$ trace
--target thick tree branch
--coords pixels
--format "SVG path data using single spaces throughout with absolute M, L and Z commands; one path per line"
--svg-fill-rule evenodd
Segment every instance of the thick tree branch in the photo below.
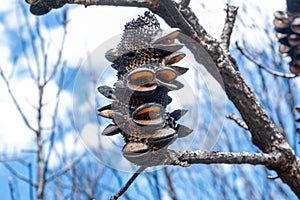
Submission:
M 192 152 L 188 151 L 180 151 L 168 150 L 168 157 L 164 164 L 167 165 L 173 165 L 174 161 L 174 158 L 182 162 L 185 162 L 189 164 L 246 164 L 259 165 L 263 165 L 269 168 L 275 168 L 281 165 L 282 160 L 281 156 L 277 154 L 263 153 L 236 152 L 210 152 L 196 151 Z
M 241 76 L 239 71 L 237 69 L 236 63 L 226 56 L 219 43 L 211 39 L 210 35 L 204 36 L 202 35 L 207 32 L 202 30 L 198 34 L 203 40 L 198 42 L 205 43 L 204 47 L 212 57 L 218 67 L 224 83 L 226 93 L 230 100 L 232 101 L 239 111 L 247 125 L 252 135 L 252 142 L 256 145 L 264 152 L 269 152 L 276 151 L 284 158 L 280 166 L 276 171 L 281 179 L 288 184 L 297 195 L 300 196 L 300 163 L 293 150 L 282 133 L 278 130 L 273 122 L 266 113 L 256 98 L 252 91 Z
M 210 152 L 196 151 L 192 152 L 188 151 L 176 151 L 168 149 L 166 153 L 160 156 L 166 158 L 159 163 L 155 163 L 154 165 L 176 165 L 183 166 L 182 163 L 186 163 L 185 167 L 191 164 L 246 164 L 259 165 L 263 165 L 271 169 L 277 168 L 281 165 L 282 161 L 282 157 L 279 155 L 269 153 L 265 153 L 233 152 Z M 134 181 L 142 171 L 144 171 L 147 167 L 142 165 L 133 175 L 127 182 L 115 195 L 110 198 L 110 200 L 115 200 L 119 198 L 122 194 L 126 192 L 129 187 Z

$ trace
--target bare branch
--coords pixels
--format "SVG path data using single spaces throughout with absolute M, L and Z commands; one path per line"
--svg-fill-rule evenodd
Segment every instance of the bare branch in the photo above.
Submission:
M 275 76 L 291 79 L 291 78 L 295 78 L 299 76 L 299 75 L 292 74 L 288 74 L 276 71 L 262 65 L 253 57 L 249 54 L 236 42 L 237 49 L 241 52 L 242 56 L 243 55 L 252 62 L 260 68 Z
M 178 200 L 176 193 L 176 190 L 174 189 L 173 182 L 171 177 L 171 173 L 168 173 L 170 172 L 166 169 L 168 168 L 164 168 L 163 170 L 166 177 L 167 182 L 168 186 L 168 190 L 170 194 L 172 200 Z
M 42 133 L 43 130 L 42 125 L 42 116 L 43 114 L 42 110 L 43 106 L 44 90 L 44 86 L 40 85 L 40 83 L 38 83 L 39 95 L 38 100 L 37 119 L 37 124 L 38 128 L 36 134 L 37 155 L 37 171 L 38 175 L 37 180 L 38 178 L 37 185 L 37 195 L 38 199 L 43 199 L 44 193 L 44 185 L 45 187 L 44 181 L 45 175 L 44 170 L 44 156 L 43 149 L 44 149 Z
M 24 6 L 21 6 L 22 12 L 22 17 L 25 19 L 26 31 L 28 31 L 28 35 L 30 36 L 30 44 L 31 42 L 30 48 L 32 52 L 34 58 L 34 61 L 36 66 L 37 74 L 35 78 L 34 79 L 37 84 L 39 83 L 41 77 L 40 76 L 41 71 L 40 68 L 39 56 L 38 50 L 39 50 L 38 46 L 35 41 L 35 36 L 34 31 L 31 25 L 30 24 L 29 16 L 26 14 L 26 10 Z M 34 77 L 32 69 L 29 68 L 33 67 L 29 64 L 28 65 L 28 70 L 32 78 Z M 27 56 L 28 59 L 31 55 L 31 54 Z M 36 19 L 37 21 L 40 19 Z M 37 27 L 36 27 L 37 29 L 39 28 Z M 20 32 L 22 32 L 21 30 Z M 43 46 L 42 44 L 41 46 Z M 25 51 L 26 53 L 26 50 Z
M 48 154 L 46 155 L 44 167 L 45 173 L 46 174 L 48 170 L 48 166 L 50 158 L 54 144 L 55 135 L 56 135 L 55 129 L 57 124 L 56 123 L 57 118 L 58 110 L 60 99 L 60 95 L 63 89 L 64 73 L 64 67 L 62 67 L 60 73 L 60 77 L 59 84 L 58 84 L 60 87 L 57 92 L 56 95 L 56 100 L 53 113 L 52 120 L 51 134 L 50 139 L 50 144 L 48 150 Z
M 268 153 L 260 153 L 238 152 L 204 152 L 199 150 L 194 152 L 186 151 L 180 151 L 168 150 L 168 155 L 166 161 L 165 159 L 164 165 L 174 165 L 174 158 L 182 162 L 186 162 L 189 164 L 246 164 L 259 165 L 263 165 L 269 168 L 273 168 L 278 167 L 282 161 L 279 155 Z
M 238 118 L 235 114 L 232 113 L 226 116 L 227 118 L 232 120 L 236 122 L 239 126 L 246 130 L 248 130 L 248 126 L 247 125 L 242 119 Z
M 208 52 L 217 66 L 224 83 L 226 93 L 229 98 L 237 108 L 247 125 L 252 136 L 252 142 L 264 152 L 270 152 L 275 151 L 282 156 L 282 166 L 276 170 L 281 179 L 290 186 L 293 191 L 300 197 L 300 181 L 299 177 L 300 171 L 300 160 L 296 156 L 293 150 L 287 141 L 285 135 L 281 133 L 267 114 L 259 102 L 249 86 L 248 86 L 239 72 L 235 62 L 226 55 L 218 42 L 209 36 L 205 36 L 206 31 L 202 29 L 197 30 L 193 25 L 194 30 L 196 31 L 198 36 L 193 38 L 198 41 L 199 36 L 202 40 L 199 41 Z M 164 17 L 164 13 L 160 13 L 160 16 Z M 192 32 L 189 30 L 183 33 L 187 33 Z M 189 16 L 187 12 L 185 16 Z M 166 21 L 170 24 L 174 23 Z M 190 19 L 186 18 L 187 22 Z M 194 53 L 193 49 L 190 50 Z
M 28 165 L 28 162 L 25 160 L 16 156 L 12 156 L 8 157 L 0 157 L 0 162 L 15 161 L 25 166 L 26 165 Z
M 32 165 L 30 162 L 28 165 L 28 169 L 29 179 L 32 180 L 33 180 L 33 172 Z M 29 193 L 30 199 L 33 199 L 34 197 L 34 192 L 32 187 L 31 186 L 30 184 L 29 187 Z
M 55 64 L 54 65 L 53 69 L 49 77 L 47 78 L 49 79 L 45 79 L 44 85 L 45 85 L 51 80 L 52 80 L 55 75 L 60 64 L 62 59 L 62 56 L 64 48 L 65 41 L 67 33 L 67 23 L 68 19 L 67 18 L 67 14 L 68 14 L 66 10 L 65 9 L 63 16 L 63 27 L 64 33 L 63 31 L 63 36 L 60 47 L 58 53 L 58 57 Z
M 37 184 L 33 182 L 32 181 L 32 180 L 25 176 L 19 173 L 12 167 L 7 163 L 5 162 L 1 163 L 15 176 L 21 180 L 25 182 L 26 182 L 32 186 L 37 187 Z
M 226 54 L 229 54 L 229 48 L 231 35 L 233 30 L 234 24 L 236 17 L 238 8 L 234 6 L 227 5 L 226 13 L 227 13 L 225 20 L 225 24 L 223 28 L 223 30 L 221 36 L 221 45 L 224 50 Z
M 117 200 L 121 195 L 125 193 L 130 186 L 140 174 L 141 173 L 148 167 L 142 166 L 133 174 L 133 175 L 123 187 L 114 195 L 109 199 L 112 200 Z
M 14 194 L 14 190 L 12 178 L 10 175 L 8 178 L 8 182 L 10 193 L 11 199 L 14 200 L 15 200 Z
M 34 129 L 30 124 L 26 116 L 22 110 L 14 95 L 11 90 L 10 84 L 6 78 L 0 66 L 0 75 L 2 79 L 3 79 L 5 83 L 9 94 L 13 101 L 13 102 L 21 116 L 23 120 L 27 127 L 35 133 L 38 131 Z
M 176 151 L 168 149 L 166 153 L 165 158 L 161 163 L 161 165 L 174 165 L 185 166 L 181 163 L 194 164 L 246 164 L 259 165 L 263 165 L 269 168 L 277 168 L 281 164 L 282 160 L 280 155 L 273 154 L 269 153 L 258 153 L 240 152 L 242 153 L 236 152 L 210 152 L 196 151 L 192 152 L 188 151 Z M 110 198 L 110 200 L 114 200 L 119 198 L 128 188 L 142 171 L 146 169 L 146 166 L 141 166 L 133 176 L 129 180 L 120 190 L 120 191 Z
M 45 184 L 57 178 L 65 173 L 70 170 L 73 169 L 76 164 L 77 163 L 81 160 L 83 156 L 79 156 L 78 158 L 73 161 L 69 164 L 67 165 L 62 169 L 46 179 L 44 181 Z
M 36 78 L 33 71 L 32 71 L 29 57 L 32 55 L 28 52 L 27 47 L 24 41 L 21 41 L 21 45 L 22 51 L 24 54 L 26 62 L 26 66 L 28 71 L 31 78 L 31 79 L 36 81 Z M 21 38 L 22 38 L 25 31 L 24 30 L 23 24 L 20 23 L 20 19 L 18 18 L 17 19 L 19 24 L 18 25 L 18 31 Z M 27 19 L 26 10 L 25 6 L 21 6 L 21 13 L 19 13 L 17 14 L 23 17 L 19 17 L 22 19 L 24 18 Z M 26 20 L 26 25 L 28 25 L 27 21 Z M 26 30 L 28 30 L 27 28 Z

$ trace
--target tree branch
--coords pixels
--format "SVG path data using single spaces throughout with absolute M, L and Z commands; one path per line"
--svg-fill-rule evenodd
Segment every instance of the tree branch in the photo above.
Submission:
M 44 181 L 45 184 L 57 178 L 68 171 L 72 169 L 73 169 L 76 164 L 77 163 L 81 160 L 82 156 L 80 156 L 72 162 L 68 165 L 67 165 L 63 168 L 46 179 Z
M 172 200 L 178 200 L 176 193 L 176 189 L 174 188 L 172 179 L 171 174 L 167 169 L 168 168 L 164 168 L 163 170 L 166 178 L 168 189 L 170 196 Z
M 32 180 L 25 176 L 19 173 L 12 167 L 7 163 L 5 162 L 1 163 L 15 176 L 21 180 L 29 184 L 34 187 L 37 187 L 37 184 L 33 182 L 32 181 Z
M 154 165 L 170 165 L 187 166 L 191 164 L 246 164 L 259 165 L 263 165 L 271 169 L 276 168 L 281 165 L 282 161 L 281 155 L 277 154 L 265 153 L 233 152 L 210 152 L 196 151 L 192 152 L 188 151 L 178 151 L 168 149 L 160 158 L 165 158 L 159 162 L 154 162 Z M 110 198 L 110 200 L 115 200 L 119 198 L 122 194 L 126 192 L 129 187 L 134 181 L 140 173 L 150 166 L 141 166 L 137 171 L 119 191 L 115 195 Z M 159 157 L 156 154 L 155 157 Z M 185 165 L 181 164 L 184 163 Z
M 15 200 L 14 194 L 14 190 L 13 181 L 11 176 L 8 177 L 8 182 L 10 194 L 11 200 Z
M 273 70 L 270 68 L 266 67 L 262 65 L 253 57 L 249 54 L 236 42 L 236 46 L 237 48 L 241 53 L 243 55 L 249 60 L 252 62 L 260 68 L 275 76 L 286 78 L 290 79 L 298 77 L 300 75 L 293 74 L 289 74 L 283 73 Z
M 187 151 L 180 151 L 168 150 L 167 154 L 169 154 L 163 165 L 174 165 L 174 158 L 179 160 L 181 162 L 185 162 L 189 164 L 244 164 L 259 165 L 263 165 L 269 168 L 275 168 L 279 166 L 282 162 L 282 158 L 278 154 L 264 153 L 260 153 L 238 152 L 206 152 L 198 150 L 193 152 Z
M 33 128 L 26 117 L 26 116 L 20 106 L 14 95 L 11 90 L 10 85 L 8 81 L 1 68 L 0 66 L 0 75 L 3 80 L 4 81 L 9 94 L 13 101 L 13 102 L 22 118 L 26 126 L 35 133 L 37 133 L 37 130 Z
M 226 55 L 218 42 L 212 39 L 209 35 L 205 36 L 206 31 L 200 30 L 202 32 L 197 32 L 198 25 L 195 29 L 198 35 L 202 37 L 201 43 L 205 43 L 204 47 L 213 59 L 217 66 L 222 77 L 227 95 L 237 108 L 247 125 L 252 135 L 252 142 L 264 152 L 270 152 L 275 151 L 281 155 L 283 159 L 280 168 L 275 169 L 282 180 L 289 185 L 294 192 L 300 197 L 300 162 L 284 135 L 278 129 L 259 103 L 251 89 L 245 82 L 237 68 L 236 63 L 226 56 Z M 162 17 L 164 13 L 160 13 Z M 199 37 L 195 37 L 196 40 Z
M 248 126 L 247 125 L 242 119 L 238 118 L 235 114 L 232 113 L 226 116 L 228 119 L 234 120 L 233 121 L 235 122 L 241 127 L 246 130 L 248 130 Z
M 130 186 L 140 174 L 141 173 L 148 167 L 142 166 L 141 166 L 133 175 L 123 187 L 114 195 L 109 199 L 112 200 L 116 200 L 124 193 L 125 193 Z
M 221 45 L 224 50 L 227 53 L 225 54 L 229 54 L 229 50 L 230 40 L 234 25 L 237 13 L 238 8 L 237 7 L 228 5 L 226 11 L 227 14 L 225 20 L 225 24 L 223 28 L 223 30 L 221 36 Z

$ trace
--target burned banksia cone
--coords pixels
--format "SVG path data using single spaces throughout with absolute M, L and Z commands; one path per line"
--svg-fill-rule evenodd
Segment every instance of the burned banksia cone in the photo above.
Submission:
M 300 13 L 298 14 L 293 13 L 293 14 L 287 12 L 281 11 L 277 11 L 273 13 L 275 18 L 274 21 L 275 31 L 277 32 L 277 36 L 278 40 L 280 43 L 279 51 L 284 54 L 285 54 L 291 57 L 291 62 L 289 63 L 290 67 L 290 71 L 295 74 L 299 74 L 300 72 Z
M 300 107 L 297 107 L 296 110 L 299 114 L 300 112 Z M 300 135 L 300 128 L 298 128 L 296 129 L 297 133 L 299 133 Z M 299 118 L 295 120 L 297 121 L 295 122 L 300 122 L 300 118 Z
M 112 64 L 111 66 L 117 71 L 118 80 L 115 82 L 113 87 L 107 86 L 102 86 L 98 87 L 98 91 L 104 96 L 113 100 L 110 104 L 104 106 L 98 109 L 98 114 L 103 117 L 109 118 L 113 121 L 103 130 L 102 134 L 108 136 L 114 135 L 119 133 L 124 137 L 125 144 L 122 150 L 124 157 L 135 164 L 148 166 L 160 164 L 165 157 L 165 153 L 169 145 L 174 142 L 177 138 L 184 137 L 191 133 L 192 129 L 176 122 L 188 111 L 183 109 L 179 109 L 172 112 L 166 112 L 167 105 L 171 103 L 172 99 L 168 94 L 168 92 L 181 89 L 185 86 L 176 78 L 181 75 L 187 72 L 188 68 L 178 66 L 175 64 L 185 57 L 185 54 L 178 52 L 184 45 L 175 43 L 175 39 L 179 34 L 179 30 L 175 29 L 167 31 L 160 29 L 160 24 L 152 13 L 145 11 L 144 16 L 140 16 L 136 19 L 126 24 L 125 28 L 121 41 L 116 48 L 108 51 L 105 56 Z

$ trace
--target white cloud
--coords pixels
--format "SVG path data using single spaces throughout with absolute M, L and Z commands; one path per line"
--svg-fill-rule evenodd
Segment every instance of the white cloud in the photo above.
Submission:
M 35 136 L 26 126 L 11 99 L 6 92 L 4 84 L 2 80 L 0 82 L 0 87 L 3 92 L 1 92 L 0 107 L 1 112 L 0 113 L 0 119 L 1 123 L 0 130 L 0 152 L 6 151 L 9 152 L 15 151 L 19 151 L 23 149 L 27 149 L 32 146 Z
M 191 1 L 190 5 L 197 16 L 198 16 L 200 24 L 213 36 L 220 40 L 221 33 L 223 26 L 225 22 L 225 18 L 226 12 L 224 11 L 227 3 L 239 7 L 237 18 L 236 25 L 238 24 L 245 30 L 240 30 L 236 32 L 237 27 L 234 27 L 234 33 L 233 31 L 232 41 L 237 40 L 234 38 L 248 38 L 247 41 L 260 41 L 252 45 L 256 47 L 255 45 L 264 46 L 264 39 L 258 40 L 257 36 L 260 35 L 256 32 L 253 33 L 253 29 L 251 27 L 247 28 L 243 27 L 246 25 L 251 26 L 252 23 L 254 23 L 260 27 L 264 27 L 265 25 L 266 16 L 269 16 L 269 20 L 273 20 L 273 12 L 277 10 L 285 10 L 286 6 L 284 1 L 275 1 L 271 0 L 261 1 L 248 1 L 232 0 L 228 1 L 218 0 L 208 1 L 204 2 L 205 8 L 197 1 Z M 271 23 L 271 21 L 268 22 Z
M 91 52 L 104 42 L 114 36 L 119 34 L 123 31 L 125 23 L 129 20 L 133 19 L 139 14 L 143 14 L 144 9 L 117 7 L 97 6 L 93 6 L 86 8 L 82 6 L 78 6 L 77 8 L 71 9 L 69 15 L 68 36 L 66 42 L 65 56 L 70 64 L 74 65 L 78 64 L 79 57 L 85 59 L 87 56 L 87 52 Z
M 14 7 L 18 5 L 18 0 L 15 0 L 11 1 L 5 1 L 1 2 L 0 12 L 10 12 L 12 10 L 12 6 Z

